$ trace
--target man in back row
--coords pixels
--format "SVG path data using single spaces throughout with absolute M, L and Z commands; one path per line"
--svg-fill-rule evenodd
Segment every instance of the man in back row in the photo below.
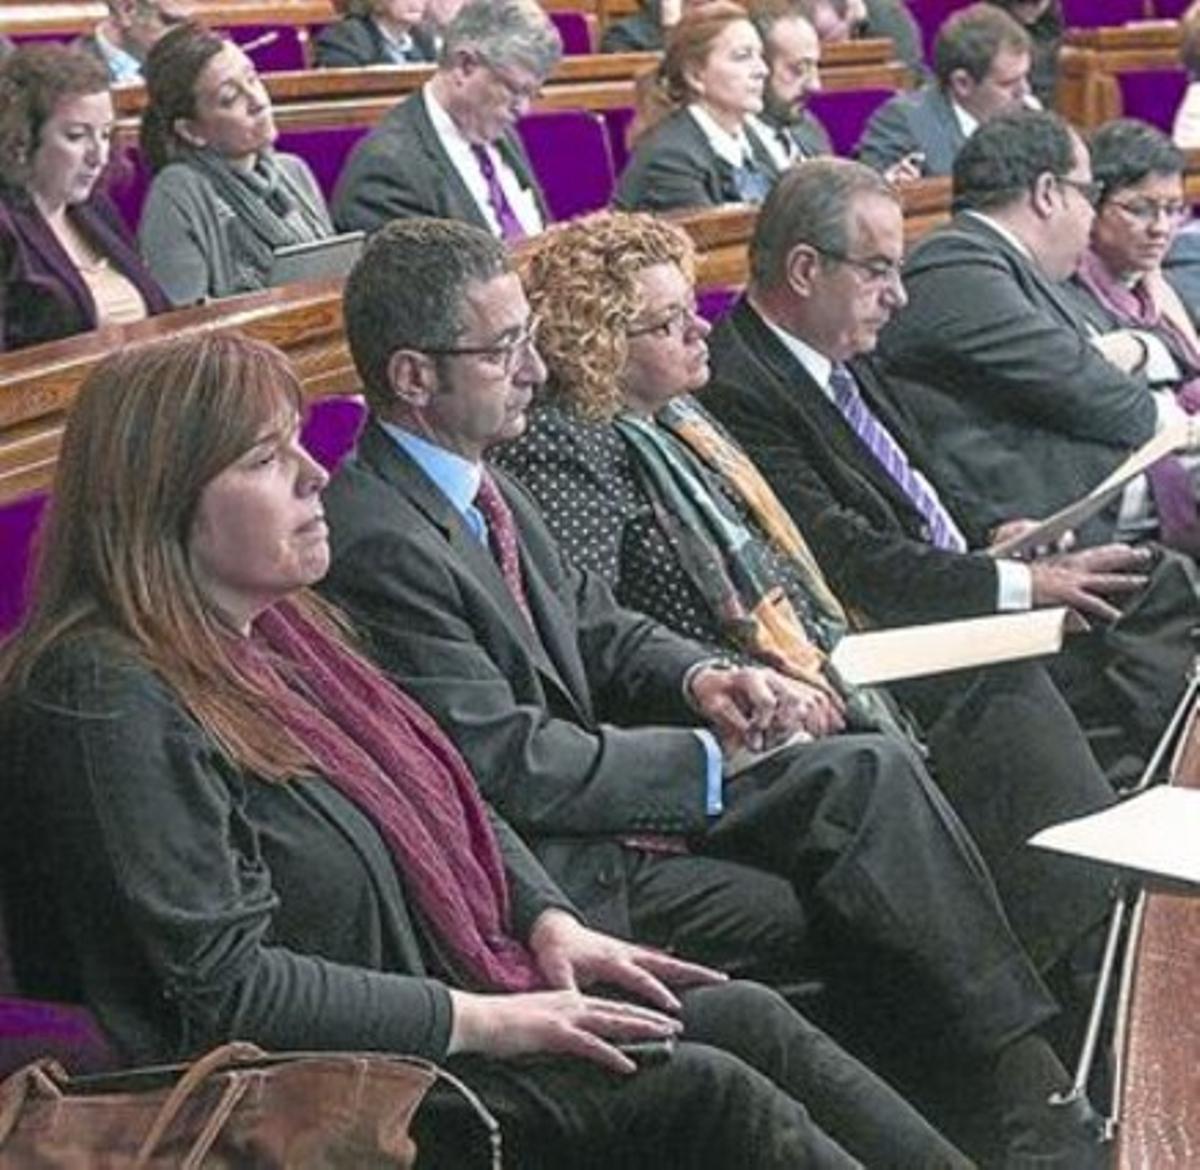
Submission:
M 882 173 L 904 158 L 921 155 L 924 176 L 948 175 L 958 152 L 979 126 L 1000 112 L 1027 102 L 1030 93 L 1028 79 L 1032 59 L 1029 36 L 1011 16 L 989 3 L 979 2 L 951 14 L 939 29 L 934 46 L 935 79 L 916 91 L 899 93 L 879 107 L 871 117 L 858 144 L 857 157 Z
M 561 42 L 550 20 L 534 0 L 470 0 L 444 31 L 436 74 L 422 89 L 400 102 L 353 151 L 339 179 L 330 209 L 339 231 L 374 231 L 396 218 L 437 217 L 464 220 L 487 230 L 510 242 L 540 232 L 550 216 L 515 127 L 561 56 Z

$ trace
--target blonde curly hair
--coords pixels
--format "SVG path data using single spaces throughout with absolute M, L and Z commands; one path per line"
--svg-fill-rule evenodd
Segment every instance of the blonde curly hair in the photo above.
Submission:
M 636 280 L 639 273 L 655 264 L 676 263 L 690 282 L 694 279 L 695 248 L 684 230 L 648 214 L 604 211 L 552 227 L 543 235 L 524 272 L 525 289 L 533 312 L 542 319 L 537 345 L 549 372 L 543 395 L 571 408 L 589 421 L 608 421 L 625 405 L 621 377 L 628 355 L 627 329 L 641 307 Z

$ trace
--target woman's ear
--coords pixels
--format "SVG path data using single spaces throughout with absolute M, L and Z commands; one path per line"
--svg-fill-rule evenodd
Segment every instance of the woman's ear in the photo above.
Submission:
M 196 148 L 203 148 L 208 144 L 196 127 L 195 123 L 192 119 L 179 117 L 172 124 L 172 130 L 176 137 L 189 146 Z

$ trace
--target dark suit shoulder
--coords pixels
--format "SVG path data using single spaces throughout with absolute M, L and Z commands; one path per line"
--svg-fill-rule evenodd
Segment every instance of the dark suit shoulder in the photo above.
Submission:
M 700 128 L 685 108 L 671 114 L 639 138 L 629 163 L 619 180 L 614 204 L 622 209 L 663 211 L 719 205 L 734 196 L 725 193 L 719 161 Z

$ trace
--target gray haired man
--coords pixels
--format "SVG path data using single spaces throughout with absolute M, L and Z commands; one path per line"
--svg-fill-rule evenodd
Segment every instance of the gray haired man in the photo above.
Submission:
M 533 0 L 469 0 L 445 29 L 436 74 L 423 88 L 396 106 L 352 154 L 335 191 L 332 211 L 338 229 L 373 231 L 395 218 L 434 217 L 466 221 L 510 242 L 541 231 L 548 218 L 545 202 L 514 128 L 561 56 L 561 42 L 549 18 Z

